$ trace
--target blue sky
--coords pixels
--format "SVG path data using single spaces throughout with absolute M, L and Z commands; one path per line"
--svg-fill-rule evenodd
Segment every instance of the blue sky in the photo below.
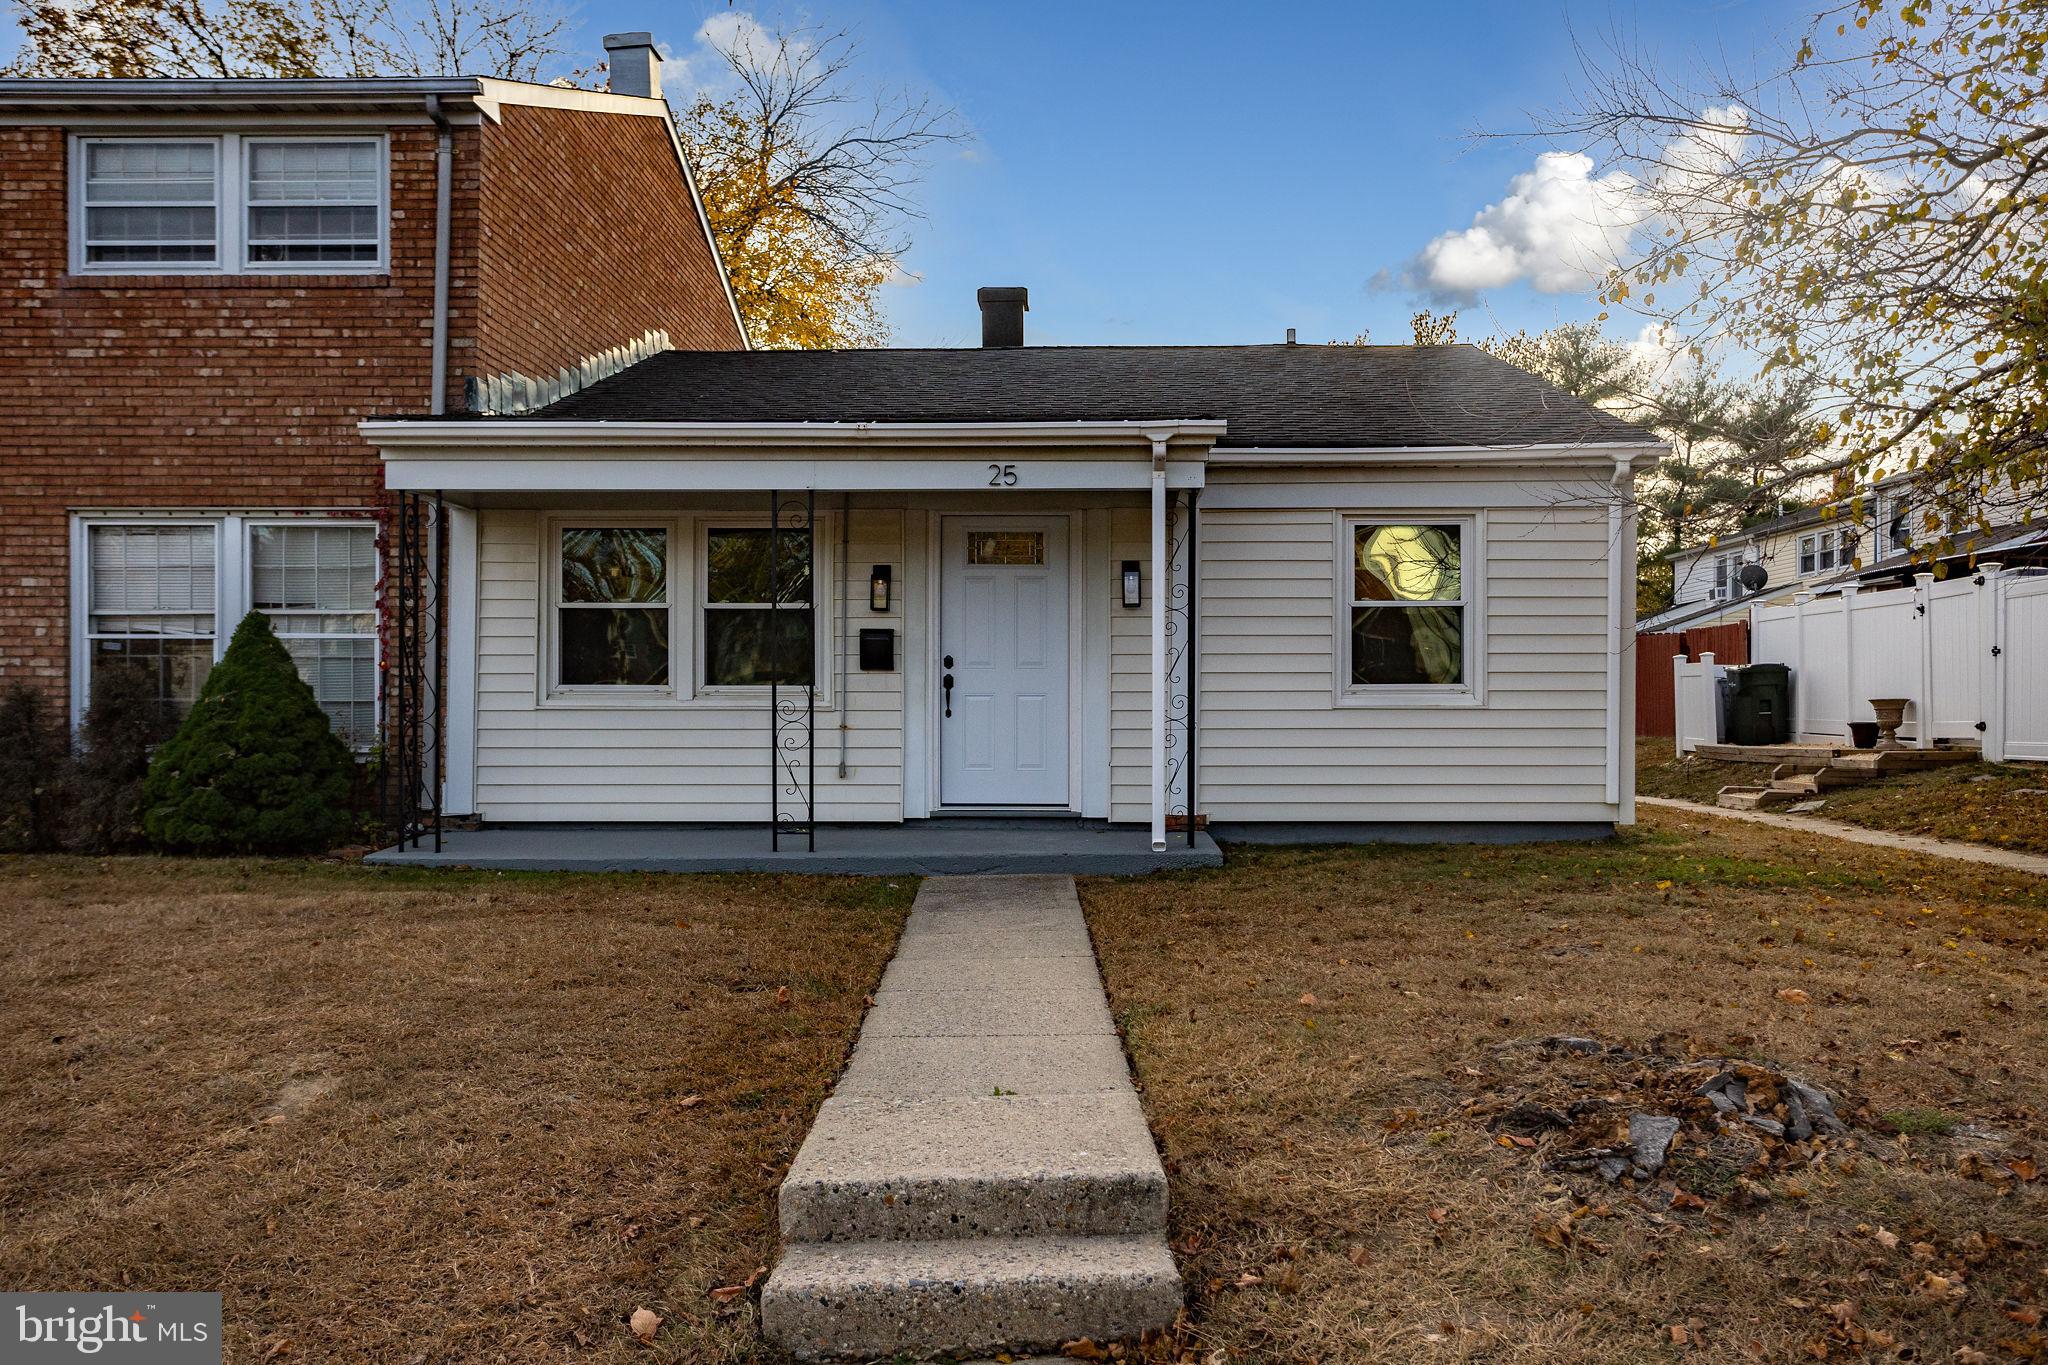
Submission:
M 823 0 L 803 9 L 697 3 L 589 5 L 581 14 L 588 47 L 605 31 L 644 27 L 685 56 L 704 17 L 748 11 L 764 23 L 803 21 L 857 32 L 866 77 L 924 87 L 961 110 L 976 140 L 932 167 L 906 267 L 919 283 L 886 291 L 896 344 L 955 345 L 978 341 L 977 285 L 1025 284 L 1033 294 L 1027 334 L 1034 343 L 1276 342 L 1293 325 L 1305 342 L 1354 336 L 1401 343 L 1421 296 L 1397 282 L 1405 264 L 1440 233 L 1466 228 L 1542 150 L 1532 143 L 1472 141 L 1470 131 L 1525 127 L 1528 112 L 1558 104 L 1573 64 L 1572 39 L 1617 31 L 1680 65 L 1783 51 L 1811 7 L 1777 0 L 1683 3 L 1291 4 L 985 3 L 980 0 Z M 1589 291 L 1541 292 L 1523 280 L 1469 292 L 1466 330 L 1545 326 L 1598 313 Z
M 976 286 L 1023 283 L 1033 292 L 1027 337 L 1037 343 L 1275 342 L 1293 325 L 1303 341 L 1409 339 L 1408 316 L 1424 302 L 1446 307 L 1452 294 L 1417 292 L 1410 263 L 1439 235 L 1470 230 L 1476 215 L 1525 190 L 1429 277 L 1461 286 L 1464 332 L 1541 327 L 1598 313 L 1589 290 L 1545 243 L 1592 218 L 1600 168 L 1546 161 L 1547 182 L 1530 183 L 1541 145 L 1470 138 L 1475 130 L 1513 130 L 1565 99 L 1575 33 L 1593 42 L 1617 33 L 1676 68 L 1785 53 L 1811 10 L 1811 0 L 1524 0 L 1520 2 L 1215 4 L 1202 0 L 815 0 L 799 7 L 698 0 L 583 0 L 570 47 L 595 58 L 603 33 L 647 28 L 680 59 L 703 55 L 697 35 L 709 17 L 849 29 L 861 40 L 860 76 L 883 86 L 921 88 L 959 109 L 974 138 L 931 166 L 905 269 L 915 282 L 886 289 L 886 309 L 897 345 L 957 345 L 977 342 Z M 1610 330 L 1630 338 L 1641 324 L 1617 317 Z M 1519 239 L 1522 255 L 1503 261 L 1500 242 Z

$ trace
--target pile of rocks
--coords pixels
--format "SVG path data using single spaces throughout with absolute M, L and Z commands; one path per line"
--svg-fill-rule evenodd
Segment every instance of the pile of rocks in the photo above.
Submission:
M 1552 1037 L 1534 1041 L 1533 1047 L 1548 1058 L 1583 1058 L 1603 1063 L 1612 1086 L 1606 1095 L 1582 1095 L 1567 1102 L 1549 1103 L 1525 1094 L 1473 1107 L 1488 1114 L 1488 1129 L 1520 1136 L 1520 1146 L 1542 1133 L 1559 1135 L 1544 1163 L 1546 1169 L 1593 1174 L 1608 1182 L 1652 1180 L 1662 1173 L 1681 1134 L 1698 1147 L 1740 1147 L 1744 1155 L 1735 1166 L 1804 1165 L 1816 1147 L 1850 1136 L 1850 1129 L 1837 1112 L 1842 1100 L 1825 1088 L 1755 1060 L 1723 1057 L 1679 1059 L 1579 1037 Z

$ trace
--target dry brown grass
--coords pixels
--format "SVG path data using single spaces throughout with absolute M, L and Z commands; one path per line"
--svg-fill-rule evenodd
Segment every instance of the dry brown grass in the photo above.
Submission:
M 0 1283 L 15 1289 L 155 1288 L 223 1291 L 230 1361 L 745 1361 L 761 1356 L 750 1293 L 721 1305 L 709 1291 L 746 1280 L 773 1256 L 775 1186 L 836 1074 L 915 887 L 839 879 L 398 875 L 314 864 L 14 859 L 0 863 L 7 946 L 0 964 Z M 631 1341 L 625 1319 L 644 1304 L 668 1319 L 652 1351 Z
M 2038 764 L 1967 763 L 1892 775 L 1870 784 L 1830 789 L 1818 816 L 1881 830 L 1950 839 L 2037 853 L 2048 853 L 2048 767 Z M 1723 785 L 1759 785 L 1769 780 L 1771 765 L 1728 763 L 1691 756 L 1677 758 L 1672 740 L 1637 739 L 1637 784 L 1641 794 L 1712 803 Z
M 2048 1293 L 2039 1241 L 2048 1240 L 2048 1182 L 1964 1180 L 1955 1169 L 1965 1150 L 2048 1161 L 2042 1085 L 2048 1078 L 2048 884 L 2024 876 L 1854 847 L 1720 819 L 1655 813 L 1630 838 L 1599 846 L 1235 851 L 1221 873 L 1083 884 L 1084 903 L 1172 1179 L 1174 1237 L 1191 1290 L 1191 1346 L 1238 1361 L 1591 1361 L 1902 1358 L 1936 1361 L 2019 1358 L 2042 1340 L 2026 1319 Z M 1627 1193 L 1541 1169 L 1557 1138 L 1505 1149 L 1466 1104 L 1520 1087 L 1609 1086 L 1589 1068 L 1532 1062 L 1496 1044 L 1554 1034 L 1584 1034 L 1687 1054 L 1764 1057 L 1919 1129 L 1982 1123 L 2001 1138 L 1862 1136 L 1888 1159 L 1839 1152 L 1797 1178 L 1775 1173 L 1771 1204 L 1744 1212 L 1721 1203 L 1711 1167 L 1678 1163 L 1709 1207 L 1673 1210 L 1669 1187 Z M 1566 1220 L 1574 1244 L 1548 1246 L 1534 1228 Z

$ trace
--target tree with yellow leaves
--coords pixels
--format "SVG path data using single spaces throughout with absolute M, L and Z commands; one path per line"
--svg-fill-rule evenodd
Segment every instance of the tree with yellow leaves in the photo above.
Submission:
M 1727 75 L 1682 85 L 1648 58 L 1623 52 L 1587 61 L 1583 94 L 1545 132 L 1577 141 L 1633 180 L 1637 253 L 1608 276 L 1602 299 L 1666 321 L 1701 350 L 1738 349 L 1760 356 L 1765 372 L 1816 396 L 1839 496 L 1886 476 L 1914 470 L 1930 508 L 1924 552 L 1938 557 L 1962 535 L 2039 501 L 2048 476 L 2048 0 L 1855 0 L 1824 10 L 1788 61 L 1754 80 Z

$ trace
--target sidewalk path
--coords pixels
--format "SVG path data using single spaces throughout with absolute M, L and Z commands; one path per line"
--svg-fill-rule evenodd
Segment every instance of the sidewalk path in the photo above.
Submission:
M 781 1260 L 762 1292 L 763 1326 L 769 1338 L 802 1358 L 973 1355 L 1059 1346 L 1082 1336 L 1105 1342 L 1169 1324 L 1181 1305 L 1181 1285 L 1166 1241 L 1167 1181 L 1119 1043 L 1072 878 L 1065 875 L 930 877 L 922 884 L 895 957 L 881 980 L 848 1069 L 821 1110 L 780 1189 Z
M 2033 875 L 2048 876 L 2048 856 L 2018 852 L 1970 843 L 1888 832 L 1817 817 L 1770 812 L 1735 810 L 1683 800 L 1638 796 L 1637 804 L 1668 810 L 1723 817 L 1891 849 L 1989 865 Z

